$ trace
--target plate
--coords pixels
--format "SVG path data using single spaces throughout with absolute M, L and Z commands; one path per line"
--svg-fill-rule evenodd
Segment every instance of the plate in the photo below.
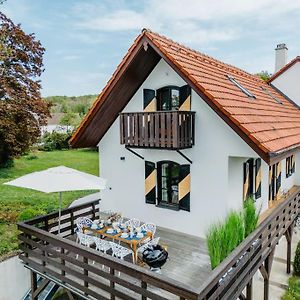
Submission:
M 112 229 L 108 229 L 107 232 L 108 233 L 110 234 L 114 232 L 114 230 Z
M 141 233 L 137 233 L 136 237 L 137 235 L 137 238 L 143 238 L 145 236 Z
M 128 236 L 128 234 L 126 233 L 124 233 L 120 236 L 123 238 L 127 238 Z

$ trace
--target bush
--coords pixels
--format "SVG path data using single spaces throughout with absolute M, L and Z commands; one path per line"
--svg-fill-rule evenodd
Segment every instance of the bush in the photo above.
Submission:
M 244 206 L 243 213 L 244 217 L 245 237 L 246 237 L 257 227 L 260 211 L 260 209 L 257 213 L 256 208 L 256 207 L 253 199 L 251 197 L 244 202 Z
M 300 298 L 300 278 L 298 277 L 290 277 L 288 281 L 288 288 L 285 294 L 281 299 L 284 300 L 299 300 Z
M 28 208 L 24 210 L 19 214 L 18 221 L 25 221 L 29 219 L 31 219 L 39 215 L 47 214 L 46 213 L 46 212 L 40 209 L 32 208 Z
M 71 136 L 71 133 L 63 133 L 55 132 L 55 131 L 51 133 L 47 133 L 42 137 L 41 141 L 41 145 L 42 144 L 39 150 L 50 151 L 56 150 L 69 149 L 69 145 L 68 142 Z
M 298 242 L 296 250 L 295 255 L 293 266 L 294 272 L 295 275 L 300 276 L 300 242 Z
M 240 244 L 244 237 L 244 223 L 242 214 L 235 212 L 231 212 L 225 220 L 226 221 L 222 224 L 213 225 L 209 231 L 207 235 L 207 241 L 208 249 L 210 257 L 212 270 L 218 265 Z

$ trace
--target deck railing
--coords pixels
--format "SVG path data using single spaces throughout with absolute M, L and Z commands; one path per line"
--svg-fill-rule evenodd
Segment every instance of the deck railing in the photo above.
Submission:
M 264 277 L 264 299 L 268 299 L 269 276 L 275 247 L 281 237 L 285 235 L 288 241 L 287 254 L 287 271 L 290 272 L 291 254 L 291 240 L 293 224 L 300 211 L 300 187 L 295 187 L 291 193 L 274 208 L 268 217 L 264 219 L 257 229 L 251 234 L 217 267 L 213 270 L 208 278 L 201 286 L 194 288 L 180 283 L 169 278 L 152 272 L 146 269 L 79 245 L 72 241 L 57 235 L 57 213 L 39 217 L 29 221 L 18 224 L 21 234 L 19 238 L 22 243 L 20 247 L 23 252 L 20 256 L 28 268 L 33 270 L 78 294 L 89 299 L 161 299 L 238 299 L 252 299 L 252 277 L 259 269 Z M 62 211 L 64 228 L 63 233 L 65 237 L 74 233 L 74 219 L 83 215 L 94 217 L 98 210 L 95 202 Z M 104 268 L 97 268 L 92 261 L 104 266 Z M 248 291 L 246 296 L 241 296 L 244 290 Z M 80 259 L 75 259 L 78 253 Z M 117 275 L 121 271 L 121 276 Z
M 158 111 L 154 112 L 120 113 L 120 143 L 126 146 L 131 147 L 145 148 L 180 149 L 190 148 L 194 145 L 195 139 L 195 112 L 187 111 Z
M 152 272 L 142 267 L 110 256 L 84 246 L 82 246 L 66 238 L 74 232 L 74 221 L 77 217 L 85 215 L 94 218 L 97 211 L 96 202 L 91 203 L 64 210 L 62 211 L 64 229 L 62 230 L 64 237 L 58 236 L 56 228 L 52 233 L 45 230 L 53 229 L 57 224 L 57 215 L 56 213 L 36 218 L 27 222 L 19 223 L 18 228 L 22 232 L 19 237 L 21 243 L 20 248 L 23 252 L 20 257 L 27 267 L 36 272 L 60 285 L 65 287 L 74 293 L 88 299 L 156 299 L 160 300 L 175 299 L 197 299 L 197 293 L 190 287 L 168 278 Z M 80 212 L 75 215 L 74 212 Z M 75 257 L 79 255 L 78 259 Z

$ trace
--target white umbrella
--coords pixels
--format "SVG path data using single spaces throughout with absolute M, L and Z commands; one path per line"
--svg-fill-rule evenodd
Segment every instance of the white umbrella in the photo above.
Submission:
M 59 228 L 58 230 L 60 235 L 60 227 L 62 196 L 62 192 L 68 191 L 91 190 L 101 190 L 106 188 L 106 180 L 102 178 L 89 174 L 70 168 L 63 166 L 51 168 L 45 170 L 31 173 L 18 178 L 9 182 L 3 184 L 14 186 L 26 188 L 35 190 L 47 193 L 60 192 L 59 209 Z

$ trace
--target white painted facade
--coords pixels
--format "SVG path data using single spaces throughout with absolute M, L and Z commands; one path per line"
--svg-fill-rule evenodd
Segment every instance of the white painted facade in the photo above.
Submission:
M 289 68 L 272 81 L 272 85 L 273 85 L 298 105 L 300 106 L 300 62 L 297 62 Z
M 243 200 L 243 163 L 249 158 L 258 158 L 257 154 L 204 102 L 196 92 L 192 91 L 191 110 L 196 112 L 195 137 L 195 144 L 192 149 L 181 150 L 193 162 L 190 167 L 191 185 L 190 213 L 182 210 L 176 211 L 145 203 L 145 162 L 127 150 L 120 144 L 119 119 L 116 120 L 99 143 L 100 165 L 101 176 L 108 180 L 108 189 L 101 192 L 101 209 L 109 209 L 120 212 L 126 217 L 137 218 L 146 222 L 153 222 L 160 226 L 202 237 L 204 236 L 210 224 L 223 219 L 229 210 L 242 208 Z M 143 111 L 143 88 L 156 89 L 169 85 L 182 86 L 186 84 L 183 80 L 165 61 L 161 60 L 139 89 L 125 108 L 123 112 L 136 112 Z M 143 149 L 133 149 L 147 160 L 154 162 L 165 160 L 171 160 L 180 164 L 188 164 L 186 160 L 175 151 L 167 150 Z M 269 167 L 262 159 L 262 197 L 255 202 L 264 212 L 268 207 L 268 181 Z M 285 159 L 282 163 L 282 187 L 288 190 L 295 182 L 295 174 L 286 180 L 285 175 Z M 126 160 L 120 160 L 123 156 Z

